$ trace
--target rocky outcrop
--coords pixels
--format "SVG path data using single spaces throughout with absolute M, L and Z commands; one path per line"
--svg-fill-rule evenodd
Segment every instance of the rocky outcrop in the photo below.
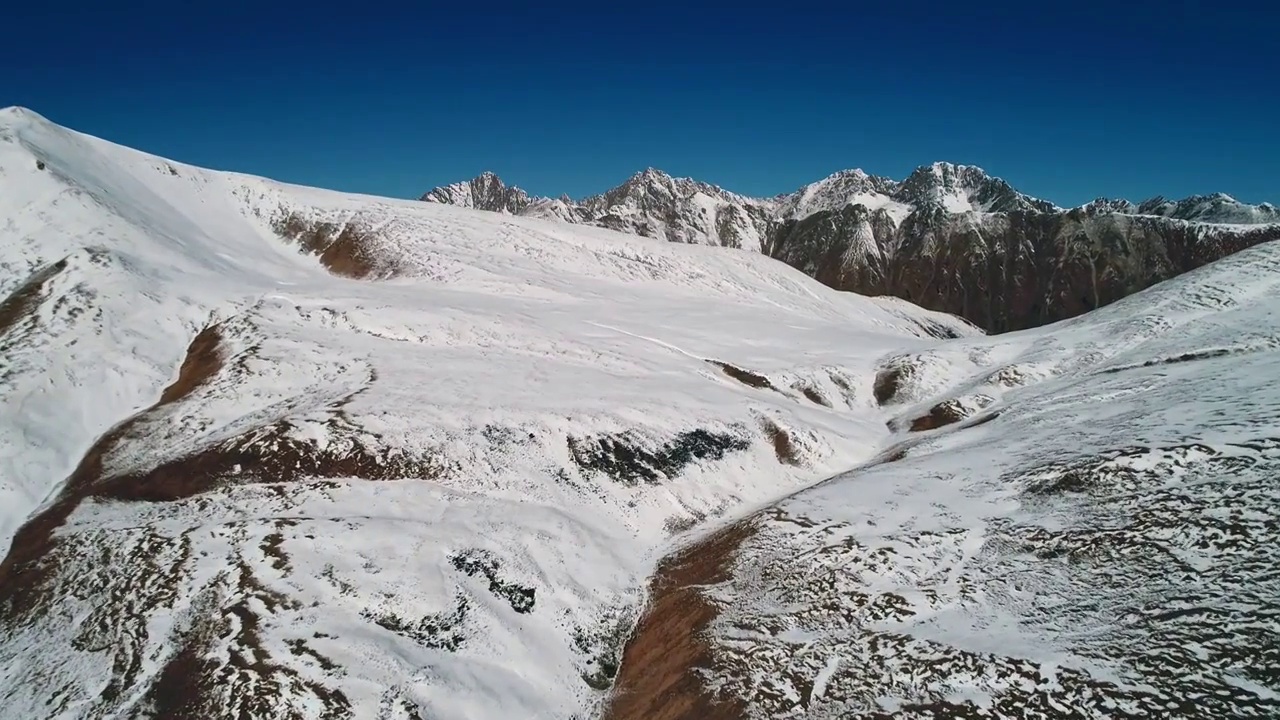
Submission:
M 420 200 L 509 214 L 521 214 L 530 207 L 531 201 L 528 195 L 521 189 L 507 186 L 494 173 L 486 172 L 472 180 L 436 188 L 423 196 Z
M 1270 204 L 1246 205 L 1222 193 L 1171 201 L 1159 197 L 1139 203 L 1103 198 L 1069 210 L 1023 193 L 976 167 L 937 162 L 917 169 L 902 182 L 856 170 L 839 172 L 787 195 L 769 199 L 750 199 L 695 180 L 674 178 L 649 168 L 608 192 L 582 200 L 533 198 L 488 173 L 470 182 L 431 190 L 422 200 L 600 226 L 662 240 L 753 249 L 783 261 L 837 289 L 872 295 L 894 295 L 930 309 L 956 314 L 992 332 L 1012 331 L 1073 317 L 1250 246 L 1280 237 L 1280 211 Z
M 978 214 L 919 210 L 895 224 L 886 211 L 851 206 L 781 223 L 766 251 L 834 288 L 874 295 L 893 295 L 934 310 L 956 314 L 992 332 L 1019 330 L 1073 317 L 1253 245 L 1280 238 L 1280 225 L 1225 226 L 1153 216 L 1083 210 Z

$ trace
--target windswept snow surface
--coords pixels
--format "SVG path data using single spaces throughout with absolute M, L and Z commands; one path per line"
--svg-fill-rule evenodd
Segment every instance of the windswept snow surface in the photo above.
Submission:
M 886 362 L 879 385 L 902 439 L 871 463 L 800 492 L 749 519 L 756 531 L 739 549 L 731 580 L 711 592 L 725 607 L 712 629 L 716 660 L 710 687 L 747 705 L 753 718 L 961 717 L 966 718 L 1272 718 L 1280 716 L 1280 559 L 1276 543 L 1280 505 L 1280 331 L 1280 243 L 1252 248 L 1066 323 L 996 337 L 958 340 L 922 353 L 907 352 Z M 958 423 L 913 433 L 904 430 L 936 407 L 950 408 Z
M 340 194 L 181 165 L 63 129 L 26 110 L 8 109 L 0 121 L 0 430 L 0 539 L 12 548 L 0 579 L 0 716 L 8 718 L 194 717 L 583 718 L 599 703 L 654 562 L 683 529 L 763 503 L 869 458 L 890 435 L 869 391 L 877 362 L 886 352 L 927 351 L 940 335 L 975 335 L 964 322 L 899 302 L 838 293 L 759 253 L 669 244 L 600 230 L 429 204 Z M 321 253 L 316 227 L 341 239 Z

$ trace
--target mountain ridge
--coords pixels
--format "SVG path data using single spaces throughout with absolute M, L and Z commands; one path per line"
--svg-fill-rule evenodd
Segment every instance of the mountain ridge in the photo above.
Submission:
M 449 202 L 449 190 L 473 185 L 479 181 L 496 184 L 503 189 L 527 200 L 526 207 L 541 201 L 554 201 L 577 205 L 608 195 L 644 179 L 688 182 L 724 195 L 755 203 L 784 205 L 824 185 L 848 179 L 860 181 L 871 190 L 891 197 L 896 189 L 928 177 L 967 175 L 1007 188 L 1031 206 L 1045 211 L 1098 210 L 1103 209 L 1135 215 L 1147 215 L 1220 224 L 1261 224 L 1280 223 L 1280 209 L 1272 202 L 1246 203 L 1225 192 L 1197 193 L 1178 199 L 1159 194 L 1137 201 L 1126 198 L 1102 196 L 1078 205 L 1065 206 L 1021 192 L 1001 176 L 990 174 L 982 166 L 943 161 L 916 166 L 901 182 L 888 176 L 869 173 L 861 167 L 838 170 L 816 181 L 803 185 L 795 190 L 770 196 L 759 196 L 740 193 L 692 177 L 673 175 L 653 166 L 637 171 L 614 187 L 575 200 L 567 193 L 555 197 L 530 194 L 518 184 L 507 184 L 498 173 L 486 169 L 474 178 L 436 187 L 420 196 L 419 200 L 431 202 Z M 1200 219 L 1214 214 L 1194 210 L 1202 204 L 1237 206 L 1258 211 L 1256 217 L 1236 222 Z M 501 211 L 482 201 L 467 206 L 490 211 Z M 1008 212 L 1007 206 L 983 210 L 987 212 Z M 851 205 L 858 192 L 849 192 Z
M 617 187 L 581 200 L 533 198 L 489 172 L 472 181 L 434 189 L 421 200 L 603 227 L 665 241 L 722 246 L 757 251 L 783 261 L 834 288 L 869 295 L 892 295 L 933 310 L 959 315 L 993 333 L 1022 329 L 1074 316 L 1260 242 L 1280 238 L 1280 211 L 1272 204 L 1247 205 L 1221 193 L 1170 200 L 1158 196 L 1140 202 L 1103 198 L 1067 209 L 1026 194 L 975 166 L 939 162 L 918 167 L 901 182 L 857 169 L 840 171 L 793 192 L 770 198 L 750 198 L 690 178 L 675 178 L 652 167 L 635 174 Z

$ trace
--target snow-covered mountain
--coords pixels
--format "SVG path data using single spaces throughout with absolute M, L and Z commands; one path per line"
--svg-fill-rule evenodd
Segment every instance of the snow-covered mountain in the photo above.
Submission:
M 433 189 L 420 199 L 427 202 L 451 204 L 509 214 L 552 219 L 594 225 L 645 237 L 690 244 L 713 245 L 759 250 L 765 244 L 776 202 L 742 197 L 711 185 L 684 178 L 674 178 L 652 167 L 634 175 L 621 185 L 605 193 L 576 202 L 569 199 L 530 198 L 522 189 L 505 186 L 493 173 L 486 173 L 473 180 Z
M 6 554 L 0 575 L 0 718 L 415 718 L 585 717 L 604 698 L 652 566 L 674 537 L 719 516 L 764 502 L 869 457 L 888 435 L 868 391 L 879 354 L 977 333 L 963 321 L 894 301 L 837 293 L 760 254 L 664 243 L 621 233 L 431 204 L 340 194 L 185 166 L 69 131 L 22 109 L 0 113 L 0 526 Z
M 1278 712 L 1275 494 L 1280 243 L 1266 243 L 1064 323 L 988 338 L 967 322 L 895 299 L 840 293 L 758 252 L 662 242 L 581 224 L 312 189 L 183 165 L 73 132 L 22 109 L 0 110 L 0 539 L 0 718 L 457 718 L 1026 717 L 1274 717 Z M 660 184 L 609 203 L 643 209 L 710 193 L 691 184 Z M 945 176 L 927 195 L 979 204 L 1004 201 Z M 505 195 L 490 183 L 467 189 L 473 203 Z M 833 182 L 897 192 L 853 176 Z M 814 211 L 889 215 L 865 206 Z M 759 206 L 778 214 L 786 198 Z
M 535 199 L 487 174 L 476 180 L 430 191 L 422 200 L 601 226 L 663 240 L 754 249 L 784 261 L 834 288 L 873 295 L 893 295 L 928 308 L 957 314 L 992 332 L 1030 327 L 1074 316 L 1259 242 L 1280 238 L 1280 211 L 1268 204 L 1249 206 L 1224 195 L 1198 196 L 1175 202 L 1157 198 L 1139 204 L 1102 198 L 1078 208 L 1064 209 L 1018 191 L 1006 182 L 972 166 L 936 163 L 918 168 L 901 182 L 855 170 L 841 172 L 772 200 L 746 198 L 694 180 L 672 178 L 654 169 L 644 171 L 610 192 L 581 201 Z

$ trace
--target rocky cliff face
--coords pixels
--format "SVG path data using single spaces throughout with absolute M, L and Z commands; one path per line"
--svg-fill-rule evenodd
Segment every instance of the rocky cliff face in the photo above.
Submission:
M 510 214 L 523 214 L 532 206 L 528 194 L 519 188 L 506 186 L 495 174 L 487 172 L 469 181 L 436 188 L 420 198 L 425 201 Z
M 856 170 L 840 172 L 786 195 L 768 199 L 747 198 L 695 180 L 674 178 L 650 168 L 608 192 L 582 200 L 529 198 L 521 189 L 506 186 L 493 174 L 431 191 L 422 200 L 600 226 L 667 241 L 754 249 L 783 261 L 835 288 L 871 295 L 894 295 L 928 308 L 957 314 L 994 333 L 1022 329 L 1074 316 L 1258 243 L 1280 238 L 1280 210 L 1269 204 L 1247 205 L 1221 193 L 1173 201 L 1158 197 L 1139 203 L 1103 198 L 1069 210 L 1027 195 L 973 166 L 936 163 L 920 167 L 902 182 Z

